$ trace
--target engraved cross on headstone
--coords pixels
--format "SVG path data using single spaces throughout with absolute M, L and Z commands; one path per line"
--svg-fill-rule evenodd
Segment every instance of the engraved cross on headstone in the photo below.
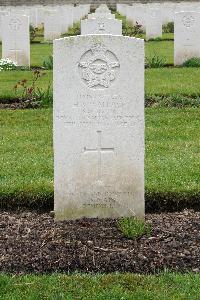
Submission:
M 9 25 L 10 25 L 10 28 L 15 31 L 18 30 L 21 24 L 21 21 L 18 19 L 12 19 Z
M 11 49 L 9 51 L 11 54 L 12 61 L 13 60 L 18 63 L 19 63 L 18 58 L 19 60 L 19 55 L 17 54 L 21 54 L 19 53 L 23 51 L 20 49 Z
M 107 152 L 114 152 L 114 148 L 109 147 L 111 148 L 102 147 L 102 133 L 101 131 L 97 131 L 98 139 L 98 143 L 97 148 L 91 148 L 91 149 L 84 147 L 84 152 L 97 152 L 98 156 L 98 180 L 101 180 L 102 174 L 102 153 Z

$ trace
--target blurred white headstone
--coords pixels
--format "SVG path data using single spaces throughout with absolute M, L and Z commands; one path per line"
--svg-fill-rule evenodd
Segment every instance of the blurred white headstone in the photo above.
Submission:
M 193 57 L 200 57 L 200 12 L 189 11 L 187 12 L 183 12 L 175 13 L 174 36 L 174 64 L 176 65 L 180 65 L 185 61 Z
M 16 62 L 20 66 L 30 66 L 30 47 L 29 24 L 29 17 L 27 16 L 11 14 L 10 16 L 3 16 L 2 19 L 2 58 L 8 58 Z

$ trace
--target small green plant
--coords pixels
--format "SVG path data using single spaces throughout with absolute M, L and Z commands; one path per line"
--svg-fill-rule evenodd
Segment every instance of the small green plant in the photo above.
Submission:
M 43 61 L 43 67 L 47 70 L 52 70 L 53 68 L 53 56 L 51 55 Z
M 24 103 L 24 107 L 36 107 L 49 104 L 52 102 L 52 98 L 53 98 L 52 94 L 52 89 L 50 84 L 48 85 L 47 90 L 43 90 L 38 87 L 37 84 L 38 81 L 41 77 L 46 75 L 46 73 L 42 72 L 39 70 L 34 70 L 33 72 L 33 76 L 31 82 L 30 82 L 26 79 L 21 80 L 17 82 L 17 83 L 14 87 L 15 93 L 19 95 L 19 100 L 23 105 Z
M 163 25 L 163 33 L 174 33 L 174 22 L 168 22 L 167 24 Z
M 141 236 L 147 234 L 145 235 L 150 236 L 152 229 L 150 225 L 149 224 L 145 224 L 145 222 L 139 219 L 132 217 L 125 217 L 127 218 L 123 218 L 119 219 L 118 224 L 117 224 L 120 231 L 128 238 L 135 239 L 141 237 Z
M 141 220 L 133 217 L 129 217 L 125 218 L 122 218 L 118 220 L 118 224 L 117 224 L 119 229 L 127 238 L 136 239 L 146 234 L 148 236 L 152 235 L 151 234 L 152 229 L 150 225 L 148 224 L 144 224 L 146 223 Z
M 146 67 L 151 68 L 160 68 L 164 67 L 164 66 L 166 63 L 166 58 L 164 57 L 159 57 L 159 56 L 155 54 L 152 56 L 147 58 L 146 56 Z
M 200 67 L 200 58 L 198 57 L 195 57 L 191 58 L 185 61 L 182 65 L 184 67 Z
M 37 27 L 34 27 L 31 23 L 29 27 L 30 37 L 30 41 L 33 42 L 33 41 L 36 37 L 38 29 Z
M 0 71 L 7 70 L 16 70 L 17 68 L 17 63 L 8 58 L 4 58 L 6 59 L 0 59 Z
M 37 90 L 37 94 L 38 100 L 39 98 L 41 102 L 41 106 L 50 106 L 53 102 L 53 91 L 51 83 L 49 81 L 49 83 L 46 90 L 43 90 L 38 87 Z

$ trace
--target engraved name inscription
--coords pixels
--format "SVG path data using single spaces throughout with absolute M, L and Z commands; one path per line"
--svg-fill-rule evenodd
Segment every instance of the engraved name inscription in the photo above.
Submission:
M 76 100 L 78 99 L 73 105 L 71 110 L 69 113 L 60 111 L 56 111 L 56 119 L 62 121 L 67 125 L 76 126 L 84 126 L 86 127 L 92 125 L 104 125 L 104 126 L 112 124 L 118 126 L 134 126 L 137 124 L 141 123 L 141 119 L 139 113 L 129 113 L 129 109 L 126 108 L 129 104 L 128 100 L 123 98 L 119 95 L 102 95 L 94 96 L 87 94 L 77 94 Z
M 117 199 L 119 199 L 122 197 L 128 198 L 132 197 L 134 200 L 134 193 L 130 192 L 122 192 L 107 190 L 109 191 L 96 192 L 92 192 L 90 196 L 91 198 L 92 199 L 88 202 L 82 204 L 84 208 L 85 207 L 88 208 L 90 207 L 96 209 L 100 208 L 103 209 L 107 209 L 109 208 L 116 209 L 120 207 L 125 207 L 130 211 L 132 215 L 135 215 L 135 212 L 129 207 L 127 207 L 126 202 L 121 202 Z M 83 197 L 87 197 L 88 199 L 88 194 L 83 192 L 81 195 Z

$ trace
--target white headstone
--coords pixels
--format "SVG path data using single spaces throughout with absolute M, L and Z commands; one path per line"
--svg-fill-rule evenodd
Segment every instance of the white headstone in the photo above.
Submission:
M 81 33 L 82 35 L 89 34 L 107 34 L 118 35 L 122 35 L 122 22 L 121 20 L 109 19 L 84 19 L 86 20 L 81 20 Z
M 101 19 L 106 19 L 104 18 L 111 19 L 115 19 L 115 15 L 110 13 L 100 13 L 96 12 L 98 13 L 93 13 L 88 15 L 88 19 L 95 19 L 93 18 L 98 19 L 96 18 Z
M 38 22 L 38 11 L 37 7 L 31 7 L 29 10 L 29 15 L 30 25 L 31 23 L 34 27 L 38 27 L 39 23 Z
M 110 11 L 107 5 L 105 4 L 101 4 L 96 10 L 96 12 L 105 13 L 109 13 Z
M 73 7 L 73 15 L 74 23 L 78 22 L 81 18 L 82 16 L 82 9 L 80 5 L 78 6 Z
M 166 24 L 170 22 L 174 22 L 174 15 L 176 7 L 176 3 L 170 2 L 164 2 L 162 5 L 162 24 Z
M 150 8 L 146 10 L 146 38 L 147 40 L 153 38 L 162 37 L 162 19 L 161 10 L 158 8 Z
M 30 66 L 30 47 L 29 24 L 29 17 L 20 15 L 16 15 L 12 14 L 9 16 L 3 16 L 2 19 L 2 58 L 8 58 L 16 62 L 20 66 Z
M 134 23 L 135 23 L 134 16 L 134 7 L 130 5 L 127 5 L 126 8 L 126 15 L 125 13 L 126 17 L 126 18 L 129 22 Z
M 176 4 L 175 8 L 175 12 L 188 11 L 193 11 L 194 7 L 194 6 L 193 2 L 194 4 L 193 0 L 192 2 L 181 2 Z
M 127 4 L 117 4 L 117 10 L 121 15 L 125 16 L 127 11 Z
M 2 41 L 2 18 L 3 16 L 7 16 L 10 14 L 8 12 L 4 11 L 0 11 L 0 41 Z
M 51 11 L 47 11 L 45 12 L 44 27 L 44 40 L 47 41 L 51 41 L 61 36 L 62 28 L 62 19 L 60 15 L 57 10 L 52 11 L 51 9 Z
M 132 7 L 134 7 L 133 12 L 133 17 L 134 23 L 136 23 L 140 25 L 142 25 L 143 28 L 145 28 L 146 24 L 146 5 L 144 4 L 136 4 Z
M 59 15 L 61 19 L 62 25 L 61 24 L 62 33 L 66 33 L 70 27 L 73 27 L 73 6 L 67 5 L 63 6 L 62 5 L 59 9 Z
M 54 187 L 55 215 L 56 219 L 74 219 L 84 217 L 90 217 L 111 218 L 134 215 L 140 218 L 144 218 L 144 45 L 143 40 L 129 37 L 106 35 L 87 35 L 54 40 Z
M 174 64 L 176 65 L 180 65 L 185 61 L 193 57 L 200 57 L 200 13 L 198 12 L 190 11 L 192 12 L 187 11 L 189 12 L 183 12 L 175 13 L 174 36 Z
M 45 8 L 43 7 L 38 7 L 37 10 L 37 20 L 38 26 L 42 26 L 40 25 L 44 24 L 45 14 Z

